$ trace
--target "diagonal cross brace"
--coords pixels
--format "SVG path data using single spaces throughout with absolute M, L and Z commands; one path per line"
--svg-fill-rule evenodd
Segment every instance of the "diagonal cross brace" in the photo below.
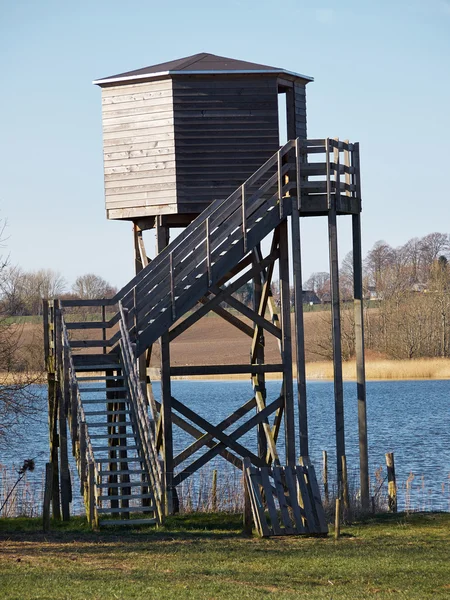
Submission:
M 195 461 L 188 467 L 177 475 L 174 479 L 174 485 L 178 485 L 192 473 L 200 468 L 221 452 L 227 447 L 229 441 L 235 441 L 257 425 L 280 407 L 283 403 L 283 398 L 280 397 L 239 427 L 228 436 L 224 436 L 227 438 L 227 443 L 220 442 Z M 255 465 L 259 466 L 266 466 L 265 460 L 256 457 Z M 250 452 L 246 451 L 245 456 L 249 456 Z

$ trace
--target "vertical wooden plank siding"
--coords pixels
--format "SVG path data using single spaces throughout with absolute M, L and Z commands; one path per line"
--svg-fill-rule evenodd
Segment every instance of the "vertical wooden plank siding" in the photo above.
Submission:
M 288 257 L 288 241 L 287 218 L 279 226 L 279 243 L 280 253 L 279 266 L 282 336 L 282 359 L 284 368 L 283 375 L 283 390 L 285 413 L 286 465 L 295 465 L 296 460 L 293 395 L 292 347 L 291 333 L 290 306 L 289 268 Z
M 170 515 L 173 511 L 173 475 L 174 477 L 173 446 L 171 385 L 170 370 L 170 358 L 169 333 L 165 332 L 160 339 L 161 371 L 161 407 L 162 429 L 164 468 L 163 477 L 164 479 L 163 484 L 165 496 L 165 514 Z M 169 229 L 163 225 L 161 217 L 157 219 L 156 234 L 157 253 L 159 253 L 169 244 Z
M 331 287 L 332 329 L 333 348 L 334 382 L 335 416 L 336 438 L 337 477 L 339 496 L 342 492 L 342 458 L 345 454 L 344 413 L 343 385 L 342 370 L 341 337 L 339 282 L 338 245 L 337 236 L 336 194 L 332 193 L 331 184 L 330 155 L 330 140 L 326 139 L 327 184 L 328 222 L 329 250 L 329 256 Z

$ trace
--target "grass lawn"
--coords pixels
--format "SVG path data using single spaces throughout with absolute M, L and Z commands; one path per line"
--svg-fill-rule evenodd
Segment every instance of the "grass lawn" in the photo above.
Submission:
M 335 543 L 333 537 L 318 539 L 294 537 L 263 539 L 242 535 L 240 516 L 208 515 L 187 515 L 171 518 L 163 529 L 137 528 L 133 531 L 112 530 L 92 533 L 82 518 L 74 519 L 68 524 L 56 524 L 50 534 L 41 534 L 38 519 L 20 519 L 0 520 L 0 598 L 21 600 L 38 599 L 96 600 L 101 599 L 206 599 L 313 598 L 332 600 L 344 598 L 401 599 L 450 598 L 450 514 L 383 515 L 366 522 L 342 528 L 343 537 Z

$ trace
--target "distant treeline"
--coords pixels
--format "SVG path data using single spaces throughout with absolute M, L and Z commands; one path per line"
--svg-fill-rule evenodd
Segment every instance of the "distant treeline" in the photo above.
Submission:
M 365 299 L 376 301 L 377 309 L 366 310 L 365 323 L 366 348 L 392 358 L 450 357 L 450 267 L 448 262 L 450 257 L 450 235 L 436 232 L 421 238 L 414 238 L 398 248 L 393 248 L 384 241 L 377 241 L 364 260 L 364 287 Z M 344 357 L 349 358 L 354 354 L 353 315 L 351 306 L 343 302 L 342 319 Z M 344 302 L 352 298 L 353 275 L 352 256 L 350 252 L 343 260 L 340 271 L 340 284 L 341 298 Z M 320 356 L 331 357 L 331 338 L 329 323 L 329 313 L 324 313 L 321 326 L 316 329 L 315 342 Z M 304 285 L 305 289 L 313 289 L 322 300 L 327 299 L 330 291 L 329 273 L 313 273 Z

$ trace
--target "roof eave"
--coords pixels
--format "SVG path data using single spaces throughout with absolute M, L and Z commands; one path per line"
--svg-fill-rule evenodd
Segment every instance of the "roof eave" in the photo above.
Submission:
M 170 71 L 165 71 L 135 75 L 113 77 L 95 80 L 91 83 L 101 86 L 105 84 L 128 82 L 167 76 L 180 75 L 219 75 L 234 74 L 238 75 L 253 74 L 262 74 L 278 75 L 283 74 L 298 79 L 302 79 L 308 82 L 313 82 L 314 78 L 313 77 L 284 70 L 226 70 L 212 70 L 208 71 L 202 70 L 198 71 L 178 70 L 168 70 Z

